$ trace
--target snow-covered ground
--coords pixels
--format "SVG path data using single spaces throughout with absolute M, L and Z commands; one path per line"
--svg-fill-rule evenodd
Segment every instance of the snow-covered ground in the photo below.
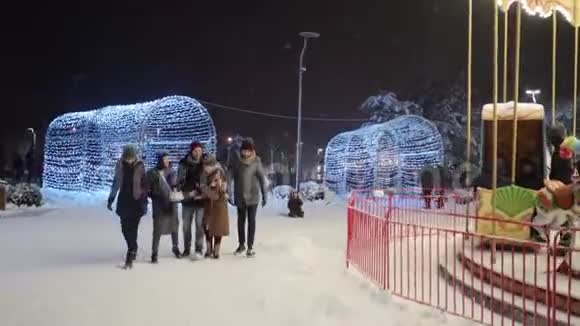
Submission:
M 116 268 L 125 255 L 118 218 L 104 208 L 104 197 L 98 195 L 81 198 L 48 193 L 47 205 L 40 208 L 18 209 L 11 207 L 9 211 L 0 214 L 0 326 L 81 325 L 199 325 L 203 323 L 214 325 L 309 325 L 382 325 L 472 325 L 469 321 L 446 315 L 438 311 L 406 301 L 377 290 L 344 266 L 345 230 L 345 204 L 306 204 L 306 219 L 285 219 L 285 203 L 275 203 L 259 211 L 256 248 L 258 256 L 252 260 L 229 255 L 236 247 L 235 214 L 231 214 L 231 236 L 224 241 L 222 259 L 218 261 L 177 260 L 171 256 L 169 236 L 162 239 L 159 265 L 149 265 L 152 224 L 150 216 L 144 218 L 140 230 L 140 255 L 133 270 L 127 271 Z

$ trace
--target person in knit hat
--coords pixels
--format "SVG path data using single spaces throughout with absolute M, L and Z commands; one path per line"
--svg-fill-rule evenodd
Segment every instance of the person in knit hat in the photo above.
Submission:
M 189 151 L 184 158 L 180 160 L 178 168 L 177 184 L 178 190 L 182 191 L 185 197 L 182 203 L 182 221 L 184 248 L 182 256 L 186 257 L 190 255 L 192 242 L 192 223 L 195 222 L 195 232 L 194 259 L 201 259 L 203 256 L 204 232 L 203 225 L 203 210 L 205 201 L 202 195 L 200 179 L 203 169 L 203 164 L 202 160 L 203 152 L 203 145 L 197 141 L 193 141 L 190 146 Z
M 229 217 L 228 210 L 227 185 L 225 177 L 225 173 L 219 162 L 211 155 L 205 155 L 203 160 L 204 164 L 204 171 L 201 178 L 202 182 L 202 191 L 206 199 L 204 211 L 204 225 L 206 233 L 206 240 L 207 244 L 205 256 L 207 258 L 219 259 L 222 238 L 229 235 Z
M 242 254 L 245 250 L 248 257 L 253 257 L 255 253 L 253 248 L 256 228 L 256 218 L 257 208 L 261 198 L 262 207 L 266 205 L 266 181 L 265 176 L 260 158 L 256 154 L 253 141 L 246 139 L 241 143 L 240 154 L 240 161 L 230 169 L 228 171 L 228 184 L 233 182 L 233 187 L 226 187 L 233 190 L 233 202 L 237 208 L 238 220 L 238 239 L 239 245 L 234 254 Z M 247 242 L 247 249 L 246 246 L 246 220 L 248 221 Z
M 171 161 L 167 152 L 161 152 L 157 154 L 157 165 L 146 173 L 149 187 L 148 192 L 152 200 L 153 215 L 153 235 L 151 263 L 155 264 L 158 263 L 158 252 L 161 235 L 171 234 L 172 243 L 172 251 L 176 258 L 182 258 L 178 246 L 178 228 L 179 224 L 177 203 L 171 201 L 171 192 L 175 185 L 175 174 L 171 167 Z
M 128 145 L 123 148 L 122 155 L 115 168 L 115 173 L 108 200 L 107 208 L 112 211 L 114 201 L 117 200 L 116 213 L 120 217 L 122 232 L 128 248 L 124 269 L 131 269 L 136 258 L 138 247 L 137 239 L 138 237 L 138 229 L 141 218 L 146 214 L 147 208 L 147 188 L 145 174 L 145 168 L 143 162 L 139 160 L 136 147 L 132 145 Z

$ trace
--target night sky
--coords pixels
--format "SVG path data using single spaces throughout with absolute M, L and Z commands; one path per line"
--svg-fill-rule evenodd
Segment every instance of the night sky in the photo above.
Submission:
M 91 109 L 113 104 L 129 104 L 175 94 L 190 96 L 200 100 L 271 113 L 295 115 L 297 103 L 297 64 L 301 41 L 297 33 L 301 31 L 319 31 L 323 36 L 312 43 L 307 54 L 304 90 L 304 115 L 316 117 L 366 118 L 356 110 L 366 98 L 384 89 L 394 91 L 404 99 L 427 81 L 447 81 L 456 79 L 466 69 L 466 52 L 467 0 L 454 0 L 298 1 L 194 1 L 127 1 L 82 3 L 65 1 L 36 4 L 25 2 L 13 3 L 2 12 L 3 41 L 0 79 L 3 92 L 1 128 L 5 131 L 33 126 L 43 130 L 54 117 L 65 112 Z M 543 100 L 548 100 L 551 63 L 551 21 L 525 18 L 524 22 L 522 86 L 543 89 Z M 224 111 L 208 107 L 215 121 L 221 141 L 236 132 L 256 138 L 258 145 L 271 134 L 286 133 L 291 142 L 295 136 L 295 122 Z M 475 1 L 475 86 L 485 99 L 491 89 L 492 37 L 492 1 Z M 323 146 L 337 132 L 356 127 L 361 123 L 305 122 L 305 148 Z M 562 96 L 572 96 L 572 29 L 567 23 L 561 23 L 560 79 Z M 6 111 L 14 114 L 13 119 L 6 119 Z

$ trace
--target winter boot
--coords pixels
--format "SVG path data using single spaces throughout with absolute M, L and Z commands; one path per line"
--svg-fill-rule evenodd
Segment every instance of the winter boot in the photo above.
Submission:
M 178 248 L 179 247 L 173 247 L 172 251 L 174 255 L 177 259 L 180 259 L 182 256 Z
M 221 244 L 216 244 L 213 249 L 213 254 L 212 258 L 215 259 L 219 259 L 220 257 L 220 250 Z
M 213 254 L 213 250 L 212 241 L 213 240 L 209 239 L 205 242 L 207 243 L 206 250 L 204 257 L 207 258 L 211 258 Z
M 248 258 L 252 258 L 255 257 L 255 251 L 251 248 L 249 248 L 246 253 L 246 255 Z
M 158 262 L 158 255 L 156 252 L 152 254 L 151 259 L 151 263 L 153 264 L 157 264 Z
M 183 257 L 187 257 L 190 256 L 190 250 L 188 247 L 186 250 L 185 248 L 181 256 Z
M 243 253 L 246 249 L 245 245 L 241 244 L 240 244 L 234 253 L 234 255 L 239 255 Z
M 194 256 L 194 260 L 199 260 L 203 258 L 204 257 L 203 252 L 203 245 L 199 246 L 196 245 L 195 250 Z
M 132 252 L 128 252 L 126 258 L 125 265 L 122 267 L 125 269 L 130 269 L 133 267 L 133 263 L 136 259 L 136 253 Z

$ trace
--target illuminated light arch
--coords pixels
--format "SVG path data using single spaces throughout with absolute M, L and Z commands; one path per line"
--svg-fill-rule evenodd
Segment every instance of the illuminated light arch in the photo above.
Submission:
M 443 144 L 441 136 L 436 127 L 432 122 L 416 115 L 406 115 L 381 124 L 378 124 L 339 134 L 329 141 L 327 146 L 325 161 L 325 182 L 328 187 L 338 193 L 343 193 L 353 190 L 360 190 L 383 189 L 390 187 L 412 188 L 418 186 L 418 177 L 417 172 L 426 166 L 434 165 L 443 163 Z
M 61 190 L 78 191 L 98 191 L 108 189 L 112 182 L 114 166 L 119 158 L 124 145 L 131 144 L 138 146 L 147 166 L 152 167 L 156 162 L 155 153 L 161 150 L 167 151 L 175 162 L 187 152 L 191 141 L 196 140 L 202 142 L 208 152 L 215 153 L 217 141 L 215 127 L 207 110 L 195 100 L 185 96 L 171 96 L 149 102 L 130 105 L 108 106 L 97 110 L 65 114 L 52 121 L 48 129 L 46 137 L 43 182 L 45 187 Z

